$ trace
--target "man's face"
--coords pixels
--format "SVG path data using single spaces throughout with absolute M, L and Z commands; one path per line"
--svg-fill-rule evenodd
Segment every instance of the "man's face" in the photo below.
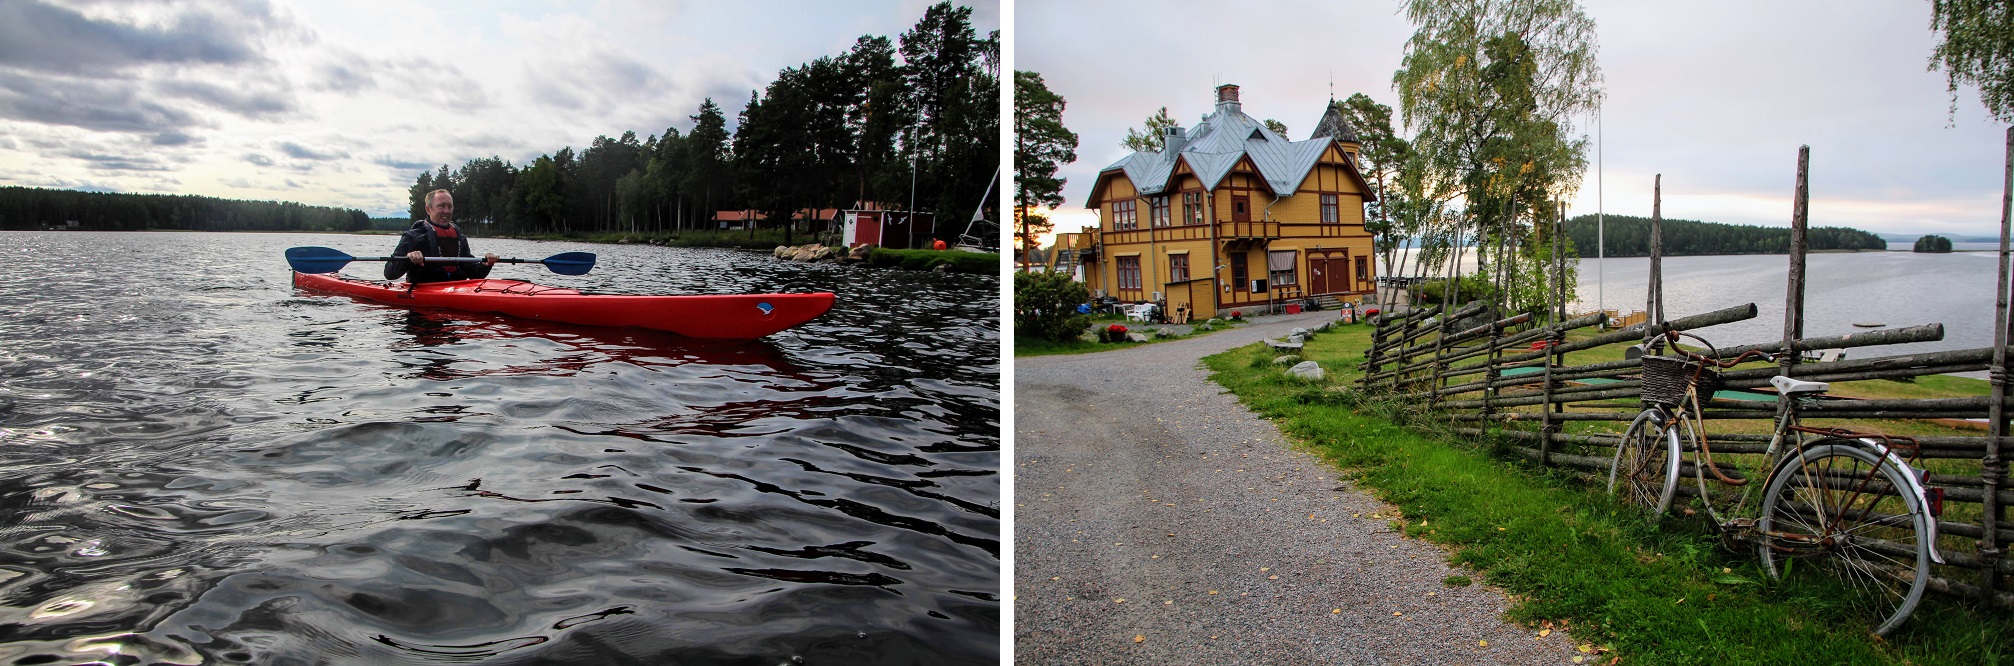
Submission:
M 435 194 L 426 209 L 431 222 L 438 226 L 447 226 L 453 217 L 454 205 L 451 195 L 445 193 Z

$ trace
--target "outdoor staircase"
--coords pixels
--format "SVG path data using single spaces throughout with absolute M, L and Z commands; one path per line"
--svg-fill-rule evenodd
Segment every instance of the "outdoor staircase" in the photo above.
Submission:
M 1314 301 L 1319 304 L 1320 308 L 1324 310 L 1336 310 L 1341 308 L 1342 300 L 1333 295 L 1321 295 L 1313 298 Z

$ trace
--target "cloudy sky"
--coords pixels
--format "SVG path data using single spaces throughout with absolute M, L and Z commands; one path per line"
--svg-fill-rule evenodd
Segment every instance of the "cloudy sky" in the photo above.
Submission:
M 1775 226 L 1788 226 L 1799 145 L 1811 145 L 1811 223 L 1850 226 L 1876 232 L 1997 236 L 2004 174 L 2005 127 L 1989 121 L 1974 89 L 1960 88 L 1954 117 L 1944 73 L 1926 71 L 1933 44 L 1927 0 L 1629 2 L 1625 0 L 1589 0 L 1583 3 L 1596 24 L 1607 98 L 1600 125 L 1601 188 L 1592 166 L 1569 214 L 1606 212 L 1649 216 L 1653 175 L 1662 173 L 1665 217 Z M 1065 168 L 1067 203 L 1054 214 L 1063 232 L 1096 221 L 1082 207 L 1097 172 L 1127 154 L 1118 141 L 1161 105 L 1186 127 L 1211 110 L 1215 84 L 1239 84 L 1246 114 L 1283 121 L 1297 140 L 1307 138 L 1333 89 L 1337 99 L 1359 91 L 1396 108 L 1391 81 L 1414 27 L 1399 14 L 1399 0 L 1237 3 L 1176 1 L 1079 3 L 1066 0 L 1019 0 L 1015 6 L 1013 66 L 1038 72 L 1068 103 L 1064 124 L 1080 134 L 1079 161 Z M 1597 130 L 1591 117 L 1581 121 L 1590 138 Z
M 375 216 L 404 215 L 407 190 L 421 169 L 495 155 L 519 165 L 567 145 L 579 150 L 598 135 L 653 135 L 673 126 L 684 132 L 702 99 L 712 96 L 732 122 L 752 90 L 766 85 L 779 69 L 845 51 L 863 33 L 896 38 L 915 24 L 933 0 L 560 2 L 547 0 L 437 2 L 401 0 L 289 1 L 0 0 L 0 185 L 202 195 L 359 208 Z M 972 2 L 974 29 L 981 35 L 1000 27 L 998 2 Z

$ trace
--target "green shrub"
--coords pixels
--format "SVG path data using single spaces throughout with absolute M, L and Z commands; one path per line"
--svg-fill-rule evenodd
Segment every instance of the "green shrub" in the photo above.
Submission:
M 1088 301 L 1089 296 L 1084 286 L 1072 280 L 1068 274 L 1039 272 L 1016 272 L 1014 276 L 1014 315 L 1017 334 L 1048 341 L 1061 342 L 1078 339 L 1090 325 L 1089 317 L 1077 313 L 1076 306 Z
M 1458 278 L 1458 287 L 1455 301 L 1458 305 L 1480 300 L 1493 299 L 1496 291 L 1494 285 L 1481 275 L 1467 275 Z M 1423 283 L 1420 288 L 1420 303 L 1443 303 L 1447 282 L 1446 278 Z

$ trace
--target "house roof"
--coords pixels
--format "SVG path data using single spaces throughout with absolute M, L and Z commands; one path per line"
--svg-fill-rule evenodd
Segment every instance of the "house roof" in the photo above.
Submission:
M 1356 143 L 1362 143 L 1355 131 L 1348 123 L 1342 112 L 1342 105 L 1332 99 L 1318 123 L 1310 138 L 1333 137 L 1340 141 Z
M 1206 115 L 1194 129 L 1183 133 L 1179 130 L 1166 136 L 1167 144 L 1162 151 L 1137 151 L 1102 169 L 1087 206 L 1094 207 L 1100 204 L 1108 178 L 1123 174 L 1142 195 L 1162 194 L 1173 181 L 1177 163 L 1185 164 L 1208 189 L 1214 189 L 1242 159 L 1248 159 L 1271 191 L 1287 195 L 1295 192 L 1327 149 L 1341 141 L 1355 142 L 1355 135 L 1343 124 L 1344 136 L 1319 133 L 1307 140 L 1295 142 L 1265 127 L 1263 123 L 1243 113 L 1235 98 L 1219 102 L 1215 113 Z M 1368 199 L 1374 196 L 1353 162 L 1344 167 Z M 1326 124 L 1334 112 L 1332 105 L 1322 129 L 1332 129 Z

